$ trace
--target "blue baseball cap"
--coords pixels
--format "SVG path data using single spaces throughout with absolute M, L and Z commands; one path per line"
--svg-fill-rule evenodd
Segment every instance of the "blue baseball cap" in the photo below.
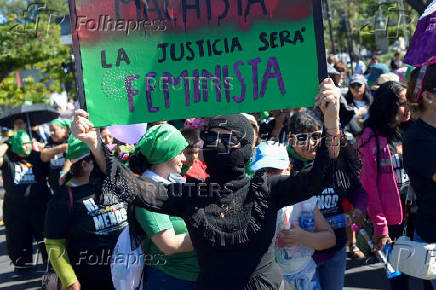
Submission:
M 289 157 L 285 146 L 277 142 L 267 141 L 259 144 L 255 149 L 251 166 L 252 171 L 257 171 L 263 168 L 273 168 L 281 170 L 285 170 L 289 167 L 290 163 Z
M 374 83 L 376 83 L 381 75 L 389 72 L 389 70 L 385 63 L 377 63 L 370 66 L 370 72 L 367 78 L 368 83 L 370 86 Z

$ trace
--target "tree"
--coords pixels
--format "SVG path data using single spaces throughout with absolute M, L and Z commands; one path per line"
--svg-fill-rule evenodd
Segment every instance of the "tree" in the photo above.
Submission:
M 65 1 L 49 1 L 45 4 L 27 6 L 29 1 L 0 1 L 0 14 L 7 16 L 6 22 L 0 26 L 0 106 L 16 106 L 27 100 L 39 102 L 45 101 L 50 93 L 56 91 L 60 92 L 62 83 L 74 80 L 71 72 L 65 73 L 62 66 L 63 62 L 70 62 L 70 48 L 60 44 L 60 27 L 54 23 L 55 17 L 67 11 L 67 5 Z M 23 86 L 19 87 L 16 77 L 15 72 L 25 69 L 39 69 L 43 77 L 39 84 L 30 78 L 24 80 Z M 53 5 L 56 9 L 52 8 L 48 5 Z
M 348 38 L 354 43 L 354 52 L 359 52 L 358 48 L 361 47 L 374 51 L 376 46 L 375 35 L 375 23 L 377 12 L 381 8 L 386 21 L 390 25 L 387 29 L 390 44 L 396 41 L 399 37 L 403 36 L 403 28 L 402 21 L 404 18 L 408 32 L 409 37 L 413 34 L 419 14 L 407 3 L 405 3 L 405 10 L 401 9 L 398 1 L 361 0 L 330 0 L 331 7 L 333 7 L 332 13 L 333 19 L 333 30 L 337 48 L 342 51 L 346 51 Z M 343 18 L 344 12 L 347 17 L 350 32 L 348 36 L 344 31 L 344 22 Z M 326 30 L 326 38 L 328 38 L 328 31 Z
M 68 8 L 68 4 L 67 0 L 16 0 L 12 1 L 8 0 L 0 0 L 0 10 L 3 16 L 9 16 L 14 14 L 19 15 L 28 14 L 25 16 L 29 16 L 29 14 L 33 14 L 34 10 L 41 7 L 46 6 L 47 8 L 52 10 L 60 15 L 64 15 L 69 13 Z

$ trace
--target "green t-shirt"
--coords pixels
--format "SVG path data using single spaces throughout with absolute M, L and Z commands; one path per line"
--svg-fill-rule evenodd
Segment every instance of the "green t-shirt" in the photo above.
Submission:
M 181 234 L 189 234 L 185 223 L 182 218 L 167 215 L 148 211 L 145 208 L 135 207 L 135 217 L 147 235 L 144 241 L 144 248 L 147 254 L 151 259 L 147 259 L 146 264 L 151 266 L 175 278 L 186 281 L 196 281 L 199 274 L 199 267 L 197 255 L 195 251 L 183 253 L 178 253 L 168 256 L 161 252 L 157 246 L 152 241 L 150 237 L 164 230 L 173 228 L 176 235 Z

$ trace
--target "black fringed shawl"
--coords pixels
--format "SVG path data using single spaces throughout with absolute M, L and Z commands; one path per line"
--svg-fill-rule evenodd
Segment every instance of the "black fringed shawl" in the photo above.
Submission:
M 214 181 L 210 179 L 201 185 L 199 181 L 187 180 L 187 184 L 173 184 L 165 186 L 145 177 L 135 177 L 131 171 L 106 152 L 107 176 L 103 183 L 103 193 L 114 193 L 121 199 L 150 210 L 174 216 L 182 217 L 185 221 L 194 247 L 197 252 L 200 266 L 199 289 L 278 289 L 282 281 L 282 276 L 278 267 L 273 261 L 273 241 L 278 210 L 284 206 L 293 204 L 307 199 L 321 190 L 325 186 L 329 172 L 333 172 L 335 161 L 329 158 L 324 141 L 319 148 L 313 166 L 304 170 L 293 176 L 281 176 L 268 178 L 263 171 L 257 172 L 253 179 L 240 178 L 224 185 L 219 183 L 220 190 L 209 190 Z

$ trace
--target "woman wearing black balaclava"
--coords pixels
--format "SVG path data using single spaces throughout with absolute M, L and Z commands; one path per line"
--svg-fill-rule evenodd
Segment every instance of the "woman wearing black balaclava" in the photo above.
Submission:
M 82 110 L 76 111 L 72 129 L 73 134 L 89 145 L 98 165 L 108 175 L 103 185 L 103 191 L 114 193 L 119 197 L 149 210 L 181 217 L 185 220 L 193 245 L 197 252 L 200 266 L 199 289 L 279 289 L 282 282 L 282 276 L 279 268 L 273 261 L 273 242 L 277 212 L 279 208 L 307 199 L 322 189 L 339 151 L 338 143 L 340 134 L 339 127 L 339 101 L 340 92 L 334 85 L 331 79 L 326 79 L 321 85 L 316 104 L 324 114 L 325 133 L 328 138 L 324 138 L 312 167 L 306 169 L 291 177 L 280 176 L 269 177 L 263 172 L 257 172 L 254 178 L 250 180 L 245 177 L 245 164 L 250 158 L 252 153 L 253 131 L 249 121 L 241 114 L 214 117 L 209 123 L 208 130 L 202 134 L 205 144 L 204 158 L 211 177 L 204 183 L 189 180 L 184 184 L 163 185 L 144 177 L 136 178 L 131 171 L 122 165 L 104 148 L 88 118 L 88 114 Z

